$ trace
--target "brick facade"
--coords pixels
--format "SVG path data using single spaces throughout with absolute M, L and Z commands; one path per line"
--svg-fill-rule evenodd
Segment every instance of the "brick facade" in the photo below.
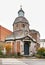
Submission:
M 0 25 L 0 41 L 4 41 L 6 37 L 12 34 L 12 31 L 9 30 L 5 28 Z

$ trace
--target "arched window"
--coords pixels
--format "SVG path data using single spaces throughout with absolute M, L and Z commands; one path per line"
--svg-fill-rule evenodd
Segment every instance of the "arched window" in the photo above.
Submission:
M 18 24 L 16 24 L 16 27 L 18 27 Z
M 25 27 L 25 24 L 22 24 L 22 27 Z

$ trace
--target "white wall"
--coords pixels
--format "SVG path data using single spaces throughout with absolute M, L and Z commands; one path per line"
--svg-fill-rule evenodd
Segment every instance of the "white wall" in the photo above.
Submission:
M 31 54 L 36 53 L 36 46 L 35 48 L 36 43 L 32 42 L 31 41 L 30 50 L 30 54 L 33 53 Z
M 45 49 L 45 42 L 40 42 L 40 47 L 44 47 Z

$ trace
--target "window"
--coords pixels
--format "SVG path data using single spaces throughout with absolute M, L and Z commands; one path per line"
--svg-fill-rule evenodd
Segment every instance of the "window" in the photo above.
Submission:
M 16 27 L 18 27 L 18 24 L 16 24 Z
M 23 27 L 25 27 L 25 24 L 22 24 Z

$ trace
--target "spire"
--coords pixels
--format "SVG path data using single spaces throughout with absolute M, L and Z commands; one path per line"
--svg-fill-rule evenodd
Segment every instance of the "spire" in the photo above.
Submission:
M 22 9 L 22 5 L 20 5 L 20 10 L 18 12 L 18 16 L 24 16 L 24 11 Z

